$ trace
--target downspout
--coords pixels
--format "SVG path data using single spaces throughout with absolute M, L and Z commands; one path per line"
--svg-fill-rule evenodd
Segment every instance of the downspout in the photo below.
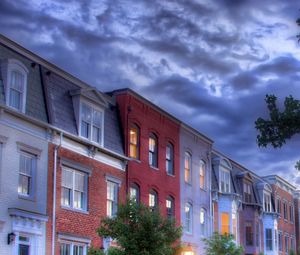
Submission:
M 63 135 L 64 134 L 60 133 L 60 140 L 59 145 L 55 145 L 54 152 L 54 159 L 53 174 L 54 172 L 53 179 L 53 201 L 52 220 L 52 250 L 51 254 L 54 255 L 55 255 L 55 241 L 56 223 L 56 183 L 57 175 L 56 177 L 57 171 L 57 156 L 58 150 L 60 147 L 62 143 Z
M 210 236 L 212 236 L 214 226 L 213 221 L 214 217 L 213 216 L 213 209 L 214 211 L 212 204 L 212 173 L 213 169 L 212 169 L 211 152 L 211 147 L 210 150 L 208 153 L 208 158 L 210 171 L 209 178 L 209 199 L 210 215 Z

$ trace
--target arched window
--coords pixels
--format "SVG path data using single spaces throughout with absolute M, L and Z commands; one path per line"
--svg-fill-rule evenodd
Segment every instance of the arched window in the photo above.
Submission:
M 190 233 L 192 233 L 192 205 L 191 203 L 186 203 L 185 206 L 185 232 Z
M 140 132 L 138 126 L 134 125 L 133 124 L 130 128 L 129 135 L 129 156 L 132 158 L 139 159 L 139 140 Z
M 185 152 L 184 169 L 184 179 L 186 183 L 191 183 L 191 171 L 192 157 L 190 153 L 186 152 Z
M 166 200 L 166 201 L 167 217 L 171 219 L 173 219 L 175 215 L 175 204 L 174 200 L 175 201 L 173 197 L 172 196 L 168 196 Z
M 134 200 L 137 203 L 139 203 L 140 199 L 140 189 L 138 184 L 134 183 L 130 186 L 130 199 Z
M 207 219 L 206 210 L 203 208 L 201 208 L 200 211 L 200 232 L 202 236 L 206 236 L 206 217 Z
M 155 190 L 151 189 L 153 190 L 150 190 L 149 195 L 149 206 L 152 211 L 157 210 L 158 206 L 158 194 Z
M 24 112 L 25 112 L 26 98 L 27 81 L 28 69 L 20 61 L 13 59 L 9 59 L 8 62 L 7 69 L 7 73 L 6 96 L 6 104 L 11 107 L 19 111 Z
M 167 143 L 166 148 L 166 170 L 169 175 L 174 175 L 174 149 L 172 144 L 171 143 Z
M 149 137 L 149 162 L 150 166 L 157 167 L 158 167 L 158 147 L 157 138 L 155 134 L 151 133 Z
M 204 190 L 206 189 L 206 166 L 204 161 L 202 160 L 200 160 L 199 174 L 200 188 Z

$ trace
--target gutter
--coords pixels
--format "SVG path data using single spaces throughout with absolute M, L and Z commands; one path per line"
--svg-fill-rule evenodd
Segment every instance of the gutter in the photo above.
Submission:
M 118 159 L 128 161 L 132 159 L 130 158 L 100 146 L 89 141 L 81 138 L 76 135 L 70 133 L 53 125 L 44 122 L 24 114 L 16 111 L 5 105 L 1 104 L 0 105 L 0 112 L 2 111 L 6 112 L 23 120 L 27 121 L 40 127 L 52 130 L 62 134 L 66 137 L 85 145 L 90 147 L 94 147 L 98 149 L 98 151 L 102 152 L 108 155 L 118 158 Z
M 56 190 L 57 172 L 57 158 L 58 150 L 60 147 L 62 143 L 63 135 L 64 134 L 60 133 L 60 141 L 59 145 L 55 145 L 54 152 L 54 158 L 53 175 L 54 173 L 53 180 L 53 199 L 52 218 L 52 239 L 51 250 L 52 250 L 51 254 L 54 255 L 55 255 L 55 247 L 56 221 Z

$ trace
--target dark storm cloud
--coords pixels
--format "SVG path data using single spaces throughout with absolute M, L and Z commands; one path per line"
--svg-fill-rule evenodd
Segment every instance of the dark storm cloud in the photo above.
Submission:
M 300 97 L 300 60 L 297 51 L 289 52 L 297 30 L 294 20 L 297 18 L 299 6 L 289 1 L 228 0 L 212 1 L 174 0 L 152 1 L 118 1 L 79 1 L 73 0 L 65 1 L 51 0 L 43 2 L 1 0 L 0 5 L 0 32 L 61 67 L 67 71 L 103 91 L 107 91 L 123 87 L 131 87 L 166 110 L 215 140 L 215 147 L 251 169 L 269 173 L 272 169 L 279 173 L 288 162 L 297 158 L 297 138 L 291 141 L 281 150 L 257 148 L 254 122 L 259 116 L 268 117 L 264 99 L 265 94 L 275 93 L 281 101 L 290 94 Z M 286 51 L 281 44 L 278 51 L 273 46 L 278 42 L 274 38 L 288 43 Z

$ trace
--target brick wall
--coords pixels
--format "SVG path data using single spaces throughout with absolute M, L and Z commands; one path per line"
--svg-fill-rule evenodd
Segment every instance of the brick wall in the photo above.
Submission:
M 57 175 L 56 216 L 56 254 L 59 254 L 59 244 L 57 240 L 57 233 L 63 233 L 83 237 L 87 237 L 91 239 L 91 244 L 96 247 L 100 247 L 102 245 L 102 241 L 96 232 L 102 218 L 106 217 L 106 202 L 107 188 L 105 175 L 113 176 L 121 180 L 122 184 L 120 189 L 119 196 L 120 202 L 125 202 L 125 172 L 119 170 L 82 155 L 80 155 L 72 151 L 62 148 L 58 148 Z M 91 175 L 88 179 L 88 213 L 74 211 L 62 208 L 60 204 L 61 198 L 61 175 L 62 171 L 61 166 L 61 158 L 72 160 L 82 165 L 84 165 L 92 169 Z M 47 209 L 49 217 L 49 220 L 47 224 L 47 255 L 51 254 L 52 226 L 52 214 L 53 192 L 53 184 L 54 144 L 49 144 L 49 158 L 48 181 L 48 198 Z

